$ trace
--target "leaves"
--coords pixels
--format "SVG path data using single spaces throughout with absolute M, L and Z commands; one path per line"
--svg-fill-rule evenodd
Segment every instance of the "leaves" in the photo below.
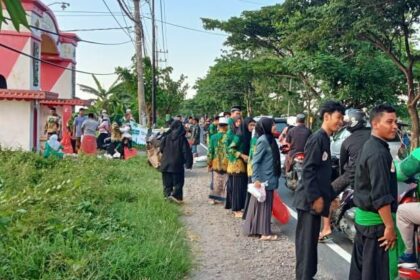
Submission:
M 20 30 L 20 25 L 24 25 L 24 26 L 29 28 L 29 25 L 27 21 L 26 14 L 22 6 L 22 5 L 21 1 L 17 0 L 0 0 L 0 30 L 1 28 L 2 23 L 7 23 L 8 19 L 6 19 L 3 13 L 3 8 L 5 7 L 10 17 L 10 19 L 15 29 L 18 31 Z

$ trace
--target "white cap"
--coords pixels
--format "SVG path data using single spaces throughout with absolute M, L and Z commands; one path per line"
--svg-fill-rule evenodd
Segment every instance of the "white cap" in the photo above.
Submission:
M 221 112 L 221 114 L 220 112 L 218 116 L 220 117 L 224 117 L 224 112 Z
M 131 109 L 126 109 L 126 113 L 131 113 Z
M 227 118 L 224 117 L 220 117 L 219 120 L 219 125 L 222 124 L 226 124 L 227 126 L 228 122 Z
M 107 113 L 107 112 L 104 108 L 101 112 L 102 114 Z

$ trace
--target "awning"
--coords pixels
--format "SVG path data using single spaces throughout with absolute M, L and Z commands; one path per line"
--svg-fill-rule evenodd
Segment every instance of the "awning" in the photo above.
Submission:
M 41 99 L 40 104 L 45 105 L 64 106 L 64 105 L 77 106 L 90 106 L 91 104 L 91 100 L 85 100 L 76 98 L 74 99 L 56 99 L 42 100 Z
M 34 100 L 52 100 L 57 99 L 59 95 L 56 93 L 49 92 L 45 91 L 33 90 L 18 90 L 4 89 L 0 89 L 0 100 L 27 100 L 25 101 Z

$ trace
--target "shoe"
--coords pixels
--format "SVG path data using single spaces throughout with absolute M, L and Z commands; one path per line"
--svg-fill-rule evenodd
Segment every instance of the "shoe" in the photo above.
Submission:
M 417 266 L 417 262 L 415 254 L 411 254 L 403 253 L 399 258 L 398 263 L 398 267 L 410 269 L 415 269 Z
M 328 242 L 328 241 L 332 240 L 332 233 L 326 234 L 325 235 L 321 233 L 320 233 L 318 241 L 320 243 Z
M 172 196 L 170 196 L 169 195 L 168 200 L 174 202 L 178 204 L 182 204 L 183 202 L 180 200 L 179 200 L 176 198 Z

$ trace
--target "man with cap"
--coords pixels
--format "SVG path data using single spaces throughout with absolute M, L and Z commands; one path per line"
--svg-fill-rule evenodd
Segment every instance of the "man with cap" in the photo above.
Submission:
M 233 119 L 241 117 L 242 114 L 241 113 L 242 109 L 241 111 L 241 106 L 235 105 L 236 106 L 232 106 L 231 111 L 231 118 L 235 118 Z
M 218 123 L 218 132 L 210 137 L 208 144 L 208 152 L 207 156 L 208 162 L 208 168 L 213 174 L 213 187 L 209 196 L 209 203 L 214 204 L 223 202 L 225 199 L 225 188 L 228 176 L 226 172 L 227 172 L 228 161 L 225 150 L 224 143 L 226 136 L 228 122 L 226 118 L 220 117 Z
M 308 139 L 311 134 L 311 130 L 305 126 L 305 115 L 301 113 L 296 116 L 296 126 L 290 129 L 287 134 L 286 139 L 286 143 L 289 145 L 290 149 L 287 156 L 285 163 L 285 168 L 286 172 L 290 172 L 292 165 L 294 156 L 298 153 L 303 153 L 306 143 Z

